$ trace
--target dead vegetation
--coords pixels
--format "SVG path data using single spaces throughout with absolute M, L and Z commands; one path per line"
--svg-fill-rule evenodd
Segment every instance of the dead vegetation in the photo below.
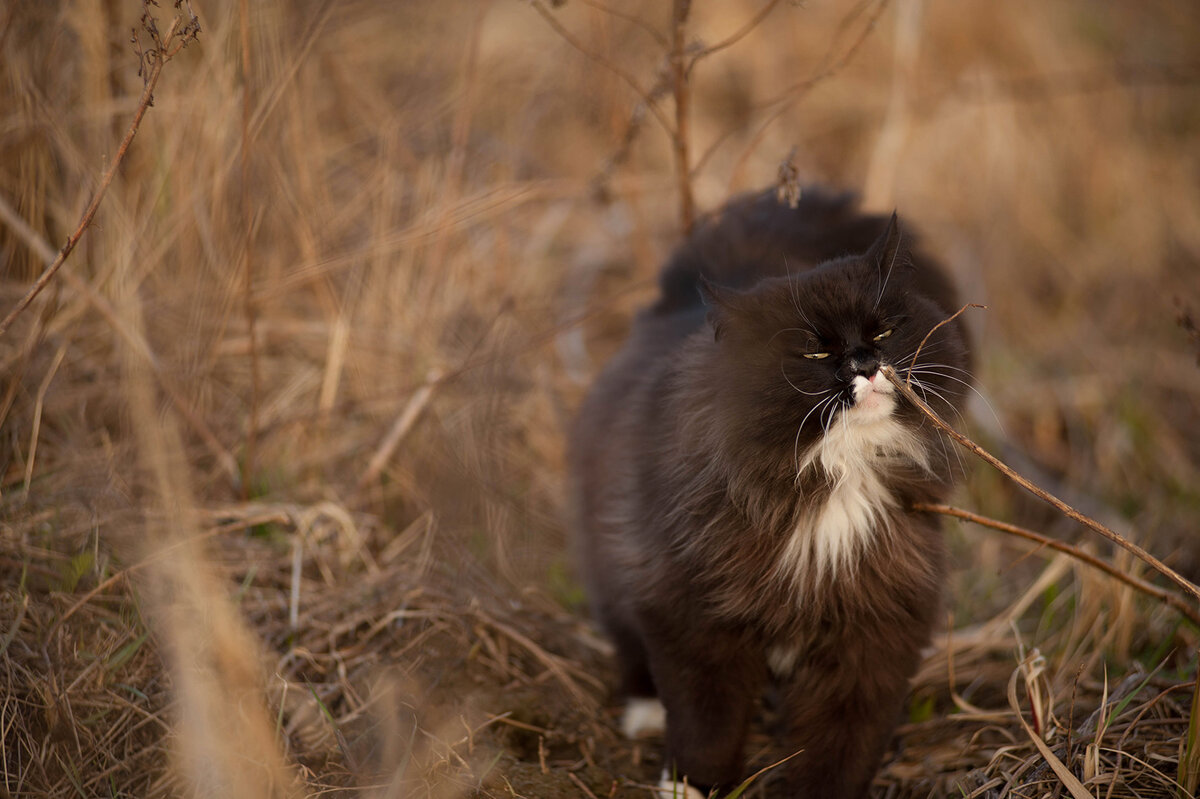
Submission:
M 967 298 L 989 305 L 974 318 L 980 403 L 966 426 L 990 452 L 1194 580 L 1200 569 L 1200 382 L 1190 310 L 1200 306 L 1200 64 L 1193 53 L 1200 11 L 1174 2 L 1099 8 L 1087 3 L 941 4 L 902 0 L 642 4 L 575 0 L 564 3 L 207 2 L 147 7 L 163 34 L 199 15 L 199 39 L 167 63 L 138 132 L 80 244 L 0 338 L 0 736 L 0 794 L 19 795 L 640 797 L 659 771 L 658 742 L 624 743 L 612 726 L 607 649 L 584 622 L 561 523 L 561 429 L 589 376 L 616 343 L 682 225 L 735 192 L 788 176 L 862 189 L 871 207 L 900 209 L 953 268 Z M 1131 578 L 1123 582 L 1052 549 L 948 522 L 956 565 L 946 624 L 915 683 L 907 719 L 876 785 L 878 796 L 1194 796 L 1200 771 L 1195 695 L 1199 630 L 1175 608 L 1135 586 L 1176 590 L 1136 560 L 1040 506 L 981 466 L 971 469 L 961 506 L 1065 540 Z M 82 218 L 135 116 L 145 84 L 129 31 L 148 41 L 139 1 L 63 2 L 0 9 L 0 311 L 15 310 Z M 760 733 L 753 760 L 765 767 L 782 757 Z M 769 770 L 745 795 L 765 795 Z

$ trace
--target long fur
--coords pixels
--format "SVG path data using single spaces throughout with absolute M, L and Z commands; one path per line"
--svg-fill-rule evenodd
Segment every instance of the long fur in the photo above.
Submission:
M 772 680 L 783 699 L 786 751 L 805 750 L 787 764 L 787 795 L 858 797 L 864 793 L 888 740 L 920 651 L 932 629 L 943 575 L 943 551 L 936 519 L 905 510 L 914 501 L 943 500 L 954 478 L 937 433 L 897 397 L 877 369 L 887 362 L 906 375 L 920 340 L 957 307 L 947 279 L 893 220 L 859 214 L 849 199 L 810 191 L 795 211 L 764 194 L 735 201 L 701 226 L 664 269 L 660 299 L 636 319 L 628 343 L 596 381 L 572 429 L 569 453 L 577 553 L 594 614 L 616 644 L 621 694 L 635 699 L 660 698 L 667 711 L 667 767 L 702 789 L 735 784 L 742 776 L 745 735 L 758 696 Z M 961 405 L 969 367 L 964 332 L 956 321 L 934 331 L 922 352 L 936 353 L 939 369 L 914 370 L 914 384 L 938 409 L 951 414 Z

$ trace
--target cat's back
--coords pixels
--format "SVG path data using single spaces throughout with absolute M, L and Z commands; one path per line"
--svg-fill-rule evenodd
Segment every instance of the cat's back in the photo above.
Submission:
M 669 316 L 702 305 L 701 283 L 705 280 L 725 288 L 748 289 L 766 278 L 798 274 L 831 260 L 864 252 L 888 226 L 888 216 L 862 212 L 856 195 L 850 192 L 836 193 L 816 187 L 806 188 L 795 207 L 778 199 L 774 190 L 749 194 L 732 200 L 716 212 L 699 221 L 694 232 L 674 253 L 660 275 L 660 297 L 643 317 Z M 919 289 L 949 313 L 957 309 L 954 289 L 940 268 L 928 262 L 914 242 L 907 243 L 915 262 L 926 268 L 920 269 Z

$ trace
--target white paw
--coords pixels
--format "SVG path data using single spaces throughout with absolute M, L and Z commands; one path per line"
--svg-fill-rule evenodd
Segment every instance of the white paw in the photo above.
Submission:
M 656 799 L 708 799 L 699 789 L 682 782 L 674 781 L 664 770 L 655 794 Z
M 661 734 L 665 729 L 666 715 L 665 708 L 657 698 L 629 698 L 621 720 L 621 730 L 628 739 L 635 739 L 645 735 Z

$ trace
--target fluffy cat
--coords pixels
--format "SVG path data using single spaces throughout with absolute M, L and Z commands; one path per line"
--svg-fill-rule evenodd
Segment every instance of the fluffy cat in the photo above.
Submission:
M 905 510 L 912 501 L 943 501 L 954 473 L 945 443 L 878 371 L 889 363 L 943 415 L 955 416 L 970 382 L 965 332 L 957 321 L 936 328 L 913 363 L 921 339 L 958 308 L 952 287 L 937 265 L 919 253 L 895 219 L 861 214 L 852 198 L 809 189 L 794 209 L 767 193 L 738 199 L 701 224 L 663 270 L 658 301 L 636 317 L 629 340 L 591 388 L 570 434 L 569 455 L 577 555 L 594 616 L 615 644 L 628 733 L 637 733 L 639 715 L 666 706 L 665 773 L 704 792 L 730 788 L 744 778 L 744 743 L 757 700 L 769 686 L 779 702 L 785 753 L 800 752 L 782 768 L 788 796 L 849 798 L 865 795 L 900 713 L 908 685 L 935 620 L 943 574 L 943 549 L 937 519 Z

